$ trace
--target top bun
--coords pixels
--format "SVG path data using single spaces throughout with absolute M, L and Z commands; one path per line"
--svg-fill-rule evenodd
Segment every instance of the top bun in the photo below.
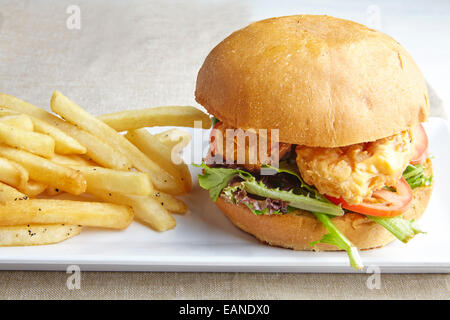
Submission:
M 231 127 L 247 129 L 279 129 L 280 142 L 320 147 L 336 147 L 375 140 L 395 134 L 427 119 L 429 112 L 428 94 L 425 81 L 418 67 L 405 49 L 389 36 L 357 23 L 328 16 L 298 15 L 261 20 L 235 32 L 220 43 L 210 52 L 198 74 L 195 99 L 211 113 Z

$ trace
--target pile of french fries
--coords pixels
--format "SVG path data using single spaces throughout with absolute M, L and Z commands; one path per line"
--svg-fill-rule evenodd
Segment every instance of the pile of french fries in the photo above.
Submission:
M 95 117 L 56 90 L 51 97 L 51 109 L 54 114 L 12 96 L 0 93 L 0 246 L 36 245 L 56 243 L 79 234 L 83 226 L 119 229 L 126 229 L 134 218 L 158 231 L 164 231 L 175 227 L 176 222 L 171 213 L 182 214 L 188 211 L 185 203 L 175 197 L 189 192 L 193 185 L 187 165 L 181 161 L 173 161 L 173 150 L 180 150 L 190 142 L 190 134 L 179 129 L 171 129 L 158 134 L 150 134 L 145 127 L 158 126 L 176 126 L 193 127 L 195 121 L 201 121 L 204 129 L 210 128 L 210 118 L 195 107 L 160 107 L 114 113 Z

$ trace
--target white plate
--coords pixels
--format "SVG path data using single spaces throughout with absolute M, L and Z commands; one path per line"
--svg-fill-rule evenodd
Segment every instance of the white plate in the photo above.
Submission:
M 209 199 L 207 193 L 199 188 L 195 176 L 199 172 L 198 168 L 192 168 L 195 186 L 193 192 L 185 198 L 192 212 L 186 215 L 177 217 L 178 226 L 173 230 L 162 233 L 157 233 L 137 223 L 133 223 L 126 231 L 115 231 L 85 228 L 81 235 L 59 244 L 33 247 L 12 247 L 0 248 L 0 269 L 19 270 L 65 270 L 68 265 L 79 265 L 81 270 L 130 271 L 217 271 L 262 272 L 354 272 L 348 265 L 347 254 L 340 252 L 299 252 L 263 245 L 251 236 L 234 227 L 215 206 Z M 426 213 L 421 221 L 421 226 L 429 232 L 424 235 L 418 235 L 406 245 L 397 241 L 383 248 L 360 252 L 365 266 L 377 266 L 384 272 L 450 272 L 450 204 L 449 200 L 450 180 L 450 132 L 448 123 L 441 119 L 432 118 L 426 125 L 430 143 L 430 152 L 433 157 L 435 189 Z

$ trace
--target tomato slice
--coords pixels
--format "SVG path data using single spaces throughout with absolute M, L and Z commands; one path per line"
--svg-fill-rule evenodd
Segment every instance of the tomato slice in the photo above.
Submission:
M 373 192 L 372 197 L 369 201 L 365 201 L 361 204 L 353 205 L 348 204 L 343 198 L 336 198 L 325 195 L 329 200 L 335 204 L 341 205 L 345 209 L 362 214 L 374 216 L 391 217 L 400 215 L 406 211 L 409 207 L 413 198 L 412 189 L 403 177 L 397 182 L 396 191 L 391 191 L 384 189 L 378 190 Z
M 412 157 L 410 163 L 413 164 L 423 164 L 427 157 L 428 142 L 428 138 L 426 133 L 422 124 L 417 124 L 411 131 L 413 140 L 413 152 Z

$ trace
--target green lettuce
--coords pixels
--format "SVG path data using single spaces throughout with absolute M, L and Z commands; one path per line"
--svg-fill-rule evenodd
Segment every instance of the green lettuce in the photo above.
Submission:
M 270 213 L 268 208 L 266 208 L 262 210 L 255 209 L 253 205 L 250 203 L 244 203 L 244 205 L 245 205 L 250 209 L 253 214 L 258 215 L 266 215 Z M 284 214 L 281 210 L 277 210 L 269 214 L 271 214 L 271 215 L 275 215 Z
M 424 170 L 425 168 L 421 165 L 413 165 L 409 164 L 403 173 L 403 176 L 412 189 L 419 188 L 417 187 L 427 186 L 431 185 L 433 177 L 432 175 L 428 177 L 425 176 Z
M 420 233 L 426 233 L 421 230 L 414 220 L 409 221 L 402 218 L 402 216 L 392 217 L 387 218 L 383 217 L 372 216 L 366 215 L 366 217 L 379 224 L 393 234 L 398 239 L 404 243 L 406 243 L 416 235 Z M 412 189 L 431 185 L 433 176 L 426 177 L 424 172 L 425 168 L 421 165 L 413 165 L 409 164 L 403 173 L 403 176 Z
M 406 243 L 411 239 L 417 234 L 422 233 L 426 233 L 420 229 L 416 224 L 414 220 L 409 221 L 404 219 L 400 216 L 387 218 L 382 217 L 370 216 L 367 215 L 366 217 L 379 224 L 385 228 L 389 231 L 398 239 L 404 243 Z
M 238 189 L 242 189 L 251 194 L 266 198 L 275 199 L 288 202 L 290 211 L 296 208 L 309 211 L 322 223 L 328 232 L 319 240 L 311 243 L 312 246 L 321 243 L 331 244 L 347 252 L 352 267 L 359 269 L 363 268 L 357 248 L 336 228 L 332 221 L 331 216 L 342 216 L 344 212 L 341 207 L 331 203 L 313 187 L 303 182 L 296 165 L 283 160 L 278 168 L 265 165 L 263 169 L 273 170 L 277 173 L 285 173 L 295 176 L 299 182 L 299 188 L 302 194 L 298 194 L 291 190 L 287 191 L 268 187 L 263 183 L 258 181 L 249 173 L 243 170 L 226 168 L 210 168 L 202 163 L 199 167 L 203 168 L 204 172 L 199 178 L 199 183 L 201 187 L 209 191 L 210 198 L 215 202 L 222 191 L 229 200 L 233 201 L 234 194 Z M 402 242 L 406 243 L 417 234 L 424 233 L 413 220 L 409 222 L 400 216 L 387 218 L 385 217 L 367 216 L 368 218 L 384 227 Z M 424 167 L 420 165 L 408 165 L 402 175 L 413 190 L 418 187 L 431 185 L 433 177 L 425 177 Z M 244 203 L 256 215 L 267 214 L 262 210 L 257 210 L 250 204 Z M 243 180 L 236 185 L 228 186 L 229 182 L 237 175 Z M 212 120 L 214 125 L 218 120 L 214 118 Z M 276 215 L 282 212 L 275 212 Z
M 238 175 L 242 177 L 252 177 L 251 174 L 242 170 L 225 168 L 209 168 L 206 164 L 202 163 L 201 165 L 195 165 L 195 166 L 203 168 L 204 173 L 198 176 L 199 183 L 202 188 L 209 191 L 210 198 L 215 202 L 218 198 L 223 189 L 227 186 L 231 179 Z
M 235 196 L 239 191 L 241 189 L 241 185 L 239 183 L 238 185 L 228 186 L 223 189 L 223 193 L 226 198 L 230 201 L 235 204 L 238 203 Z M 262 210 L 256 209 L 252 203 L 244 202 L 240 202 L 247 206 L 250 211 L 255 215 L 284 214 L 280 209 L 270 212 L 269 208 L 265 208 Z M 287 213 L 295 210 L 296 209 L 288 205 L 286 214 Z
M 322 195 L 313 187 L 305 183 L 301 177 L 296 164 L 285 160 L 286 161 L 281 161 L 278 168 L 267 165 L 263 165 L 262 167 L 266 169 L 274 170 L 277 173 L 286 173 L 295 176 L 298 180 L 300 184 L 300 188 L 305 190 L 306 191 L 310 194 L 314 196 L 314 198 L 327 202 L 329 202 L 329 200 L 327 199 Z
M 330 244 L 335 246 L 342 250 L 346 251 L 350 261 L 350 265 L 354 268 L 358 270 L 362 269 L 363 265 L 357 248 L 339 231 L 333 223 L 330 217 L 326 214 L 313 212 L 316 217 L 324 226 L 327 229 L 328 233 L 323 236 L 320 240 L 313 242 L 309 245 L 314 246 L 319 243 Z
M 210 197 L 215 202 L 222 191 L 229 199 L 233 199 L 233 195 L 240 187 L 249 193 L 263 197 L 281 200 L 288 202 L 290 207 L 311 211 L 329 232 L 317 241 L 310 244 L 313 246 L 318 243 L 328 243 L 346 251 L 349 257 L 351 266 L 358 270 L 363 268 L 358 250 L 336 227 L 333 223 L 329 215 L 343 215 L 344 213 L 341 207 L 333 204 L 327 200 L 314 189 L 304 183 L 298 174 L 288 169 L 270 167 L 278 172 L 283 172 L 293 174 L 299 179 L 301 187 L 307 190 L 309 196 L 295 194 L 291 191 L 287 191 L 269 188 L 261 182 L 259 182 L 249 173 L 238 169 L 220 168 L 210 168 L 203 163 L 197 167 L 203 168 L 204 172 L 199 177 L 199 183 L 201 187 L 209 191 Z M 227 185 L 237 174 L 243 181 L 236 185 L 232 186 Z M 248 206 L 253 213 L 258 215 L 263 213 Z
M 321 200 L 311 197 L 294 193 L 293 190 L 287 191 L 268 188 L 263 182 L 257 182 L 253 177 L 249 179 L 241 182 L 242 188 L 249 193 L 262 197 L 285 201 L 289 203 L 290 206 L 295 208 L 313 212 L 319 212 L 335 216 L 340 216 L 344 215 L 344 211 L 340 206 Z
M 199 175 L 199 183 L 201 187 L 209 191 L 210 197 L 215 202 L 222 191 L 229 183 L 233 177 L 238 176 L 243 180 L 240 184 L 239 187 L 251 194 L 259 196 L 288 202 L 291 207 L 309 211 L 315 211 L 337 216 L 341 216 L 345 213 L 340 206 L 334 204 L 323 198 L 318 199 L 307 195 L 295 194 L 292 190 L 288 191 L 277 189 L 268 188 L 264 183 L 258 181 L 249 173 L 243 170 L 226 168 L 210 168 L 203 163 L 199 166 L 205 171 L 202 175 Z

